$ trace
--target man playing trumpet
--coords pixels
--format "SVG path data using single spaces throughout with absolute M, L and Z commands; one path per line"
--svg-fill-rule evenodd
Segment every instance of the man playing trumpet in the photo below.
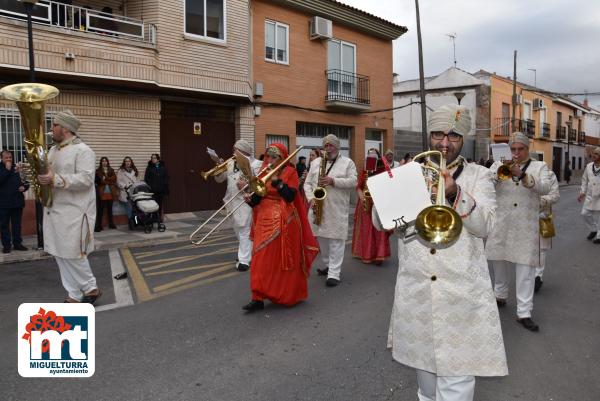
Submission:
M 241 203 L 245 203 L 233 213 L 233 229 L 239 242 L 238 255 L 236 266 L 237 271 L 247 271 L 250 267 L 253 246 L 250 236 L 250 232 L 252 221 L 252 209 L 244 201 L 243 194 L 239 192 L 248 182 L 249 177 L 245 177 L 240 169 L 238 169 L 236 160 L 229 160 L 226 171 L 214 177 L 216 182 L 221 183 L 227 181 L 227 189 L 223 201 L 227 203 L 234 195 L 236 199 L 228 204 L 226 208 L 228 214 Z M 254 174 L 257 174 L 261 166 L 261 162 L 253 158 L 253 147 L 246 141 L 241 139 L 235 142 L 233 151 L 238 151 L 242 154 L 250 159 L 250 164 Z
M 506 161 L 497 161 L 489 168 L 494 176 L 498 205 L 496 226 L 488 238 L 486 246 L 487 259 L 491 261 L 494 274 L 494 289 L 498 306 L 505 306 L 508 295 L 508 263 L 515 264 L 516 278 L 517 321 L 530 331 L 538 331 L 539 327 L 531 318 L 535 281 L 535 268 L 540 266 L 539 221 L 539 213 L 540 197 L 549 193 L 551 185 L 550 175 L 547 166 L 544 162 L 532 160 L 529 156 L 529 138 L 522 133 L 517 132 L 512 135 L 509 144 L 513 159 Z M 506 166 L 510 171 L 506 180 L 505 175 Z
M 496 203 L 490 171 L 481 166 L 468 163 L 459 155 L 465 138 L 471 131 L 470 111 L 463 106 L 446 105 L 433 112 L 429 118 L 430 148 L 444 154 L 448 167 L 440 172 L 446 192 L 446 204 L 457 213 L 462 222 L 462 229 L 454 244 L 443 249 L 435 249 L 428 243 L 409 235 L 410 228 L 399 232 L 398 248 L 399 266 L 387 344 L 395 360 L 417 370 L 418 400 L 423 401 L 472 401 L 474 394 L 475 376 L 502 376 L 508 373 L 500 323 L 485 257 L 483 240 L 494 227 Z M 373 220 L 378 229 L 383 229 L 374 207 Z M 437 169 L 438 157 L 426 161 L 429 166 Z

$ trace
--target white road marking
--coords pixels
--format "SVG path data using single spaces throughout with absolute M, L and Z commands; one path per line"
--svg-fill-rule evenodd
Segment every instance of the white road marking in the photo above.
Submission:
M 109 257 L 111 269 L 111 274 L 113 278 L 113 286 L 116 302 L 112 304 L 102 305 L 95 308 L 96 312 L 110 310 L 135 304 L 134 303 L 132 294 L 128 279 L 115 280 L 114 276 L 127 270 L 124 268 L 118 249 L 113 249 L 109 251 Z

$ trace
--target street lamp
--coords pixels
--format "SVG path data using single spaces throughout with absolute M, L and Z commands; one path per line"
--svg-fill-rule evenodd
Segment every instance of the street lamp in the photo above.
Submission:
M 33 41 L 32 20 L 32 14 L 33 8 L 38 1 L 39 0 L 21 0 L 24 4 L 27 13 L 28 35 L 29 59 L 29 81 L 34 84 L 35 80 L 35 72 L 34 49 Z M 44 245 L 43 232 L 43 207 L 40 201 L 36 199 L 35 204 L 36 229 L 37 239 L 37 245 L 38 249 L 43 249 Z
M 456 98 L 458 102 L 458 105 L 462 104 L 461 103 L 462 98 L 466 95 L 464 92 L 455 92 L 453 93 Z

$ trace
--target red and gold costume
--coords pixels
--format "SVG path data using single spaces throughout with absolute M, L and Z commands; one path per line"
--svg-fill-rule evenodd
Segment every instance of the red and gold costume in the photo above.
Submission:
M 373 226 L 371 214 L 372 204 L 372 200 L 367 200 L 368 204 L 366 210 L 363 202 L 357 202 L 354 217 L 354 222 L 352 248 L 352 253 L 355 258 L 361 259 L 363 263 L 374 263 L 379 264 L 391 256 L 389 238 L 393 232 L 379 231 Z M 377 162 L 377 170 L 373 173 L 367 173 L 366 169 L 359 174 L 357 186 L 357 191 L 364 193 L 365 186 L 367 185 L 367 177 L 378 174 L 386 170 L 380 160 Z
M 250 281 L 253 300 L 260 301 L 268 299 L 274 303 L 291 306 L 307 298 L 307 283 L 312 263 L 319 251 L 318 243 L 308 223 L 304 200 L 298 191 L 299 180 L 295 167 L 288 165 L 279 171 L 278 181 L 267 182 L 267 195 L 262 198 L 253 197 L 253 223 L 251 233 L 253 244 L 252 266 L 250 272 Z M 276 147 L 282 159 L 288 156 L 287 148 L 281 144 L 271 144 L 270 147 Z M 266 156 L 261 170 L 268 166 L 269 160 Z

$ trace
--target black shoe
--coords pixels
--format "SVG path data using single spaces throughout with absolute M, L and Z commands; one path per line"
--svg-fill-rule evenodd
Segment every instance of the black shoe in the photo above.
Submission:
M 317 268 L 317 271 L 318 275 L 322 276 L 326 276 L 327 275 L 329 270 L 328 268 L 320 269 Z
M 541 288 L 543 284 L 541 277 L 537 276 L 535 278 L 534 292 L 537 293 Z
M 253 300 L 249 302 L 249 303 L 242 307 L 242 309 L 246 311 L 251 312 L 264 309 L 264 302 L 262 301 Z
M 6 254 L 10 253 L 11 252 L 11 248 L 5 248 L 7 247 L 3 248 L 3 253 Z
M 250 266 L 247 264 L 242 263 L 238 263 L 236 269 L 241 272 L 244 272 L 250 269 Z
M 527 329 L 531 331 L 535 332 L 539 331 L 539 327 L 532 319 L 528 317 L 529 318 L 524 318 L 518 319 L 516 320 L 520 323 Z
M 102 294 L 102 292 L 100 289 L 96 289 L 87 294 L 84 294 L 84 295 L 81 301 L 83 303 L 88 303 L 93 305 L 96 301 Z
M 100 232 L 102 231 L 102 227 L 95 227 L 94 232 Z
M 328 278 L 326 281 L 326 286 L 329 287 L 334 287 L 340 284 L 340 280 L 332 278 Z
M 597 232 L 590 232 L 588 236 L 587 237 L 588 240 L 593 240 L 597 234 Z
M 600 239 L 594 239 L 592 242 L 595 244 L 600 244 Z
M 17 244 L 19 245 L 14 245 L 13 249 L 20 251 L 26 251 L 29 249 L 21 244 Z
M 506 299 L 498 298 L 496 298 L 497 306 L 500 307 L 505 307 L 506 305 L 506 301 L 507 303 Z

